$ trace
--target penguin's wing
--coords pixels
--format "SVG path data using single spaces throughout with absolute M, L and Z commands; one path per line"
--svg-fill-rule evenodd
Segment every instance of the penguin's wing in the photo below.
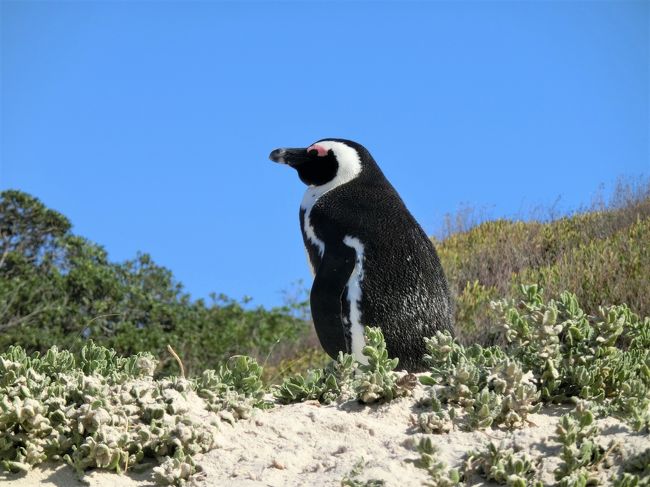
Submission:
M 327 243 L 324 254 L 316 272 L 310 296 L 310 300 L 312 315 L 320 342 L 325 350 L 331 357 L 335 358 L 339 351 L 349 352 L 345 336 L 345 331 L 343 323 L 341 297 L 349 280 L 355 266 L 356 254 L 354 249 L 346 245 L 342 241 L 337 244 Z

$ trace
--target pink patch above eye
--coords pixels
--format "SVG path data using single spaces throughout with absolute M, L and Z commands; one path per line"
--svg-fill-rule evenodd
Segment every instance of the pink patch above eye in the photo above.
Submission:
M 316 144 L 310 146 L 307 150 L 308 153 L 315 150 L 318 153 L 316 154 L 320 157 L 324 157 L 328 154 L 328 150 L 324 147 L 320 145 Z

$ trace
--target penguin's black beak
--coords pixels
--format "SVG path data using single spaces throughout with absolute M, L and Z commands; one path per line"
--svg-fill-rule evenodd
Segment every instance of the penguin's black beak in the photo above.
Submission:
M 274 162 L 286 164 L 292 167 L 296 167 L 301 165 L 310 159 L 306 148 L 280 148 L 272 151 L 269 156 L 270 160 L 274 161 Z

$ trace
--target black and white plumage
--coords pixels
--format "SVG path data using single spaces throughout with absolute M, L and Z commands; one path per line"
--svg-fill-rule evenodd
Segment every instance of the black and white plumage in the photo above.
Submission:
M 362 354 L 365 326 L 379 326 L 384 334 L 389 355 L 399 358 L 399 367 L 414 372 L 423 371 L 424 338 L 434 335 L 436 330 L 453 330 L 448 286 L 438 257 L 433 244 L 408 210 L 395 190 L 385 177 L 368 151 L 360 144 L 345 139 L 324 139 L 304 149 L 275 149 L 270 156 L 271 160 L 286 164 L 296 169 L 301 180 L 308 186 L 300 207 L 300 224 L 314 278 L 310 296 L 312 317 L 321 345 L 332 358 L 340 351 L 350 352 L 363 363 L 367 359 Z

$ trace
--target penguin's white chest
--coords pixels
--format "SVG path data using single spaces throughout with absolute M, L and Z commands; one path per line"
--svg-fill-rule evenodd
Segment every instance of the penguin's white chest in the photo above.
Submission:
M 368 358 L 362 353 L 365 345 L 364 327 L 362 323 L 361 301 L 362 297 L 362 283 L 364 276 L 364 245 L 359 239 L 348 235 L 343 240 L 344 244 L 354 249 L 356 254 L 355 265 L 347 284 L 347 295 L 343 298 L 348 300 L 350 310 L 348 320 L 348 325 L 350 326 L 351 348 L 351 352 L 357 361 L 363 364 L 368 364 Z
M 304 210 L 303 219 L 303 230 L 307 241 L 317 248 L 321 257 L 323 256 L 325 249 L 325 243 L 317 237 L 315 233 L 314 228 L 311 222 L 311 212 L 315 203 L 321 195 L 320 193 L 313 188 L 309 188 L 305 193 L 300 207 Z M 312 274 L 314 274 L 315 270 L 310 260 L 310 265 L 312 269 Z

